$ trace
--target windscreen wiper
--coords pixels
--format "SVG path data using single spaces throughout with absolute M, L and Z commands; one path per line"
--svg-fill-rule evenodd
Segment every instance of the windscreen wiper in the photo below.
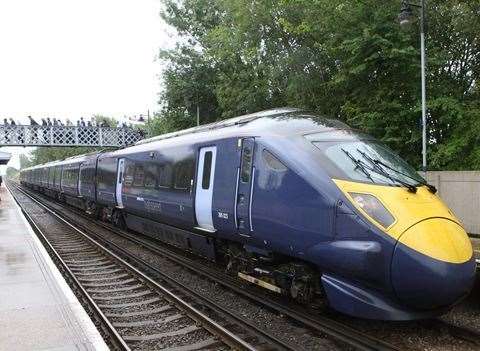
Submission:
M 426 181 L 420 181 L 417 179 L 411 176 L 393 168 L 389 166 L 380 160 L 374 159 L 373 161 L 376 163 L 381 165 L 386 168 L 404 176 L 417 182 L 417 186 L 426 186 L 429 190 L 431 192 L 434 194 L 438 191 L 437 190 L 435 186 L 430 184 Z
M 358 169 L 360 169 L 366 176 L 368 178 L 373 182 L 371 183 L 375 183 L 375 182 L 369 173 L 366 168 L 366 165 L 360 160 L 354 158 L 349 152 L 342 148 L 341 150 L 349 157 L 354 164 L 355 166 L 355 170 Z
M 364 152 L 357 148 L 357 151 L 366 159 L 373 165 L 373 168 L 368 168 L 368 169 L 389 179 L 393 182 L 396 182 L 404 186 L 411 192 L 416 193 L 417 189 L 415 185 L 409 183 L 398 178 L 393 176 L 387 172 L 375 162 L 376 161 Z

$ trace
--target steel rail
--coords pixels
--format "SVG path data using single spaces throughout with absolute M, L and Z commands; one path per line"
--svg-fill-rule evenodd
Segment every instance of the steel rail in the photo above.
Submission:
M 22 189 L 17 187 L 17 190 L 21 192 L 40 206 L 53 216 L 71 228 L 104 252 L 105 252 L 130 270 L 162 292 L 187 312 L 190 317 L 202 323 L 202 326 L 211 332 L 222 338 L 225 343 L 236 350 L 242 350 L 255 351 L 256 348 L 243 340 L 239 337 L 222 326 L 200 311 L 142 272 L 134 266 L 126 261 L 115 253 L 91 237 L 82 230 L 66 220 L 54 210 L 45 205 Z M 86 294 L 90 302 L 95 305 L 95 308 L 100 314 L 113 333 L 122 340 L 125 350 L 130 350 L 127 345 L 107 318 L 100 310 L 98 306 L 89 295 L 87 291 L 82 287 L 82 293 Z M 41 235 L 59 259 L 77 284 L 81 284 L 74 276 L 72 271 L 68 267 L 66 263 L 60 257 L 58 253 L 48 241 L 45 235 Z M 24 212 L 23 207 L 19 204 Z

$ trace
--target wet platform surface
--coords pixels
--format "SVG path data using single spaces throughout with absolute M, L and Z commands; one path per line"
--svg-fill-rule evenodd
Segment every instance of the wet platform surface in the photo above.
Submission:
M 108 350 L 107 346 L 85 311 L 57 269 L 33 231 L 28 224 L 6 188 L 2 186 L 0 191 L 0 350 Z

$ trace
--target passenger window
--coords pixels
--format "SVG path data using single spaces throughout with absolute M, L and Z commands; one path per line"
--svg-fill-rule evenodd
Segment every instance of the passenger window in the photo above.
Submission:
M 55 180 L 55 184 L 56 186 L 60 186 L 61 177 L 62 171 L 61 166 L 57 166 L 56 171 Z
M 113 158 L 109 159 L 108 158 L 99 160 L 98 168 L 98 189 L 108 189 L 114 186 L 116 182 L 117 163 L 117 159 Z
M 248 147 L 244 147 L 242 153 L 241 175 L 241 181 L 245 183 L 249 182 L 250 180 L 252 165 L 252 150 Z
M 172 167 L 170 164 L 166 164 L 159 167 L 158 172 L 158 186 L 164 188 L 168 188 L 171 186 L 172 178 Z
M 202 176 L 202 188 L 205 189 L 209 189 L 210 185 L 211 170 L 213 153 L 209 151 L 204 154 L 204 156 L 203 175 Z
M 187 159 L 189 160 L 182 161 L 176 164 L 175 169 L 175 176 L 174 189 L 185 190 L 189 189 L 190 185 L 191 179 L 193 179 L 193 175 L 194 163 L 192 159 Z
M 143 166 L 139 165 L 137 165 L 136 167 L 135 165 L 135 170 L 133 184 L 134 187 L 143 187 L 144 185 L 144 171 Z
M 130 163 L 131 164 L 127 164 L 124 177 L 124 186 L 127 187 L 131 187 L 133 183 L 135 166 L 134 165 Z
M 146 166 L 145 175 L 145 187 L 148 188 L 155 188 L 156 186 L 156 182 L 157 166 L 153 164 L 151 164 Z
M 282 172 L 287 170 L 287 168 L 281 161 L 268 151 L 269 150 L 264 149 L 262 153 L 264 161 L 268 166 L 270 168 L 276 171 Z

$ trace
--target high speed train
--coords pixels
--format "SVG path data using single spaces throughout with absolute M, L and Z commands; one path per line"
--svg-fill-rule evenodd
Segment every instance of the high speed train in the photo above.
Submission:
M 142 233 L 225 265 L 227 271 L 252 283 L 307 304 L 321 295 L 335 311 L 362 318 L 386 320 L 406 320 L 426 318 L 443 313 L 469 293 L 475 280 L 475 263 L 471 243 L 460 222 L 436 194 L 436 189 L 419 176 L 416 171 L 392 151 L 373 138 L 350 128 L 343 123 L 299 109 L 283 108 L 256 113 L 149 139 L 117 151 L 90 154 L 28 168 L 21 172 L 21 184 L 80 208 L 119 227 Z

